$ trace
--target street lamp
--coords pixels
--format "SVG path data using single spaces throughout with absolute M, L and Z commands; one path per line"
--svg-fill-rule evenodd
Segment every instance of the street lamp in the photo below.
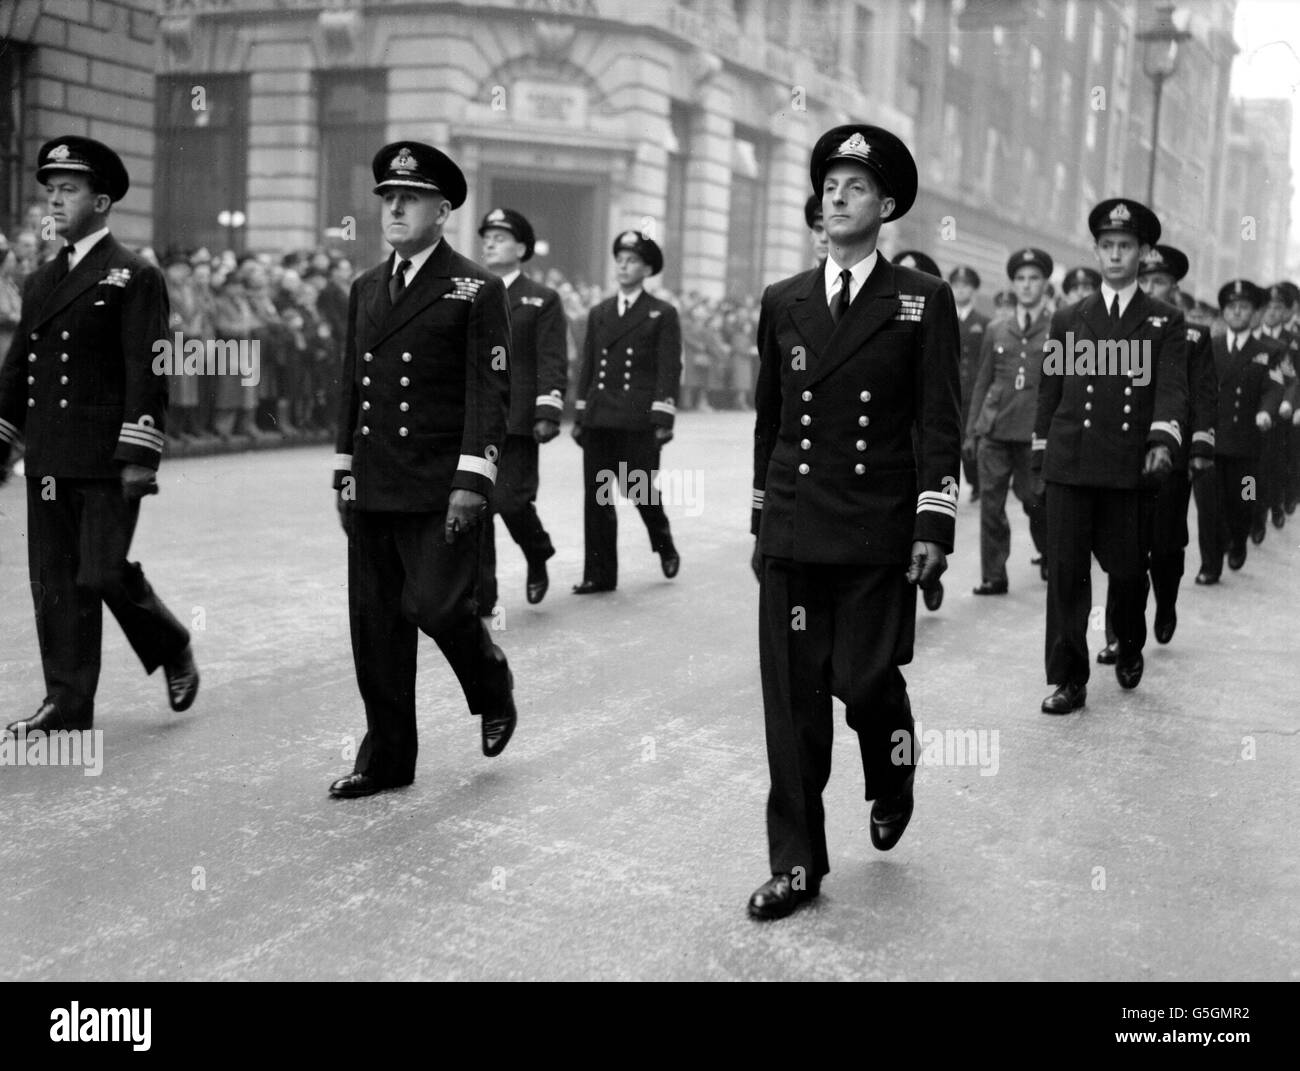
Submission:
M 227 230 L 227 248 L 237 252 L 235 248 L 235 231 L 244 225 L 246 217 L 242 211 L 236 210 L 221 210 L 217 217 L 219 225 Z
M 1146 205 L 1154 210 L 1154 193 L 1163 85 L 1177 71 L 1180 43 L 1192 37 L 1189 31 L 1181 29 L 1175 24 L 1173 3 L 1163 3 L 1157 8 L 1153 25 L 1135 35 L 1143 45 L 1142 63 L 1144 72 L 1154 83 L 1154 93 L 1151 146 Z

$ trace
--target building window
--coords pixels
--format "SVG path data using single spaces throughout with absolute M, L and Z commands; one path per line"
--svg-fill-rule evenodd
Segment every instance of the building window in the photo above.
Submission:
M 737 126 L 735 130 L 732 145 L 731 196 L 727 246 L 726 289 L 729 295 L 755 294 L 761 291 L 765 221 L 765 207 L 766 143 L 761 133 Z
M 1099 7 L 1095 9 L 1094 14 L 1091 37 L 1091 62 L 1096 64 L 1101 62 L 1104 39 L 1102 9 Z
M 221 211 L 246 211 L 247 181 L 248 81 L 245 75 L 188 75 L 158 77 L 156 104 L 156 144 L 167 149 L 155 155 L 154 221 L 155 245 L 158 250 L 207 248 L 215 251 L 229 247 L 242 252 L 247 228 L 226 229 L 217 220 Z M 194 93 L 195 86 L 203 87 L 203 95 Z
M 963 143 L 962 145 L 963 129 L 961 113 L 955 104 L 949 103 L 944 105 L 943 130 L 943 167 L 950 184 L 957 185 L 962 171 Z
M 1032 114 L 1038 116 L 1042 114 L 1045 91 L 1044 83 L 1045 77 L 1042 51 L 1036 46 L 1030 46 L 1029 53 L 1029 106 Z
M 384 244 L 372 217 L 358 215 L 373 210 L 373 177 L 369 160 L 356 149 L 373 141 L 375 131 L 383 129 L 386 119 L 387 74 L 380 69 L 319 72 L 316 79 L 320 155 L 318 197 L 318 234 L 321 244 L 343 248 L 357 264 L 373 263 L 384 257 Z M 340 246 L 338 233 L 346 216 L 355 220 L 355 241 Z
M 1060 78 L 1059 121 L 1063 129 L 1068 129 L 1074 106 L 1073 95 L 1073 79 L 1071 73 L 1063 71 Z
M 24 133 L 26 66 L 30 50 L 25 46 L 12 41 L 0 48 L 0 222 L 11 241 L 15 232 L 23 227 L 22 191 L 27 170 L 23 167 L 22 152 Z
M 1064 15 L 1064 25 L 1063 32 L 1066 41 L 1072 42 L 1076 37 L 1078 7 L 1077 0 L 1066 0 Z
M 671 291 L 680 292 L 682 276 L 682 252 L 685 237 L 684 208 L 686 201 L 687 167 L 690 141 L 691 110 L 685 105 L 673 100 L 670 107 L 670 132 L 667 155 L 665 239 L 667 254 L 665 258 L 664 285 Z

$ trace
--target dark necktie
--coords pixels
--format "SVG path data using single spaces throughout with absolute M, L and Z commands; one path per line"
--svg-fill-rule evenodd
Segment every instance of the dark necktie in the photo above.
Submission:
M 1112 300 L 1110 315 L 1112 326 L 1117 326 L 1120 319 L 1120 306 L 1118 294 L 1115 294 Z
M 55 269 L 54 271 L 53 282 L 56 287 L 69 272 L 69 260 L 73 246 L 65 244 L 60 250 L 54 259 Z
M 836 299 L 830 309 L 833 322 L 837 324 L 848 309 L 850 304 L 850 285 L 853 273 L 848 269 L 843 269 L 840 273 L 841 287 Z
M 391 303 L 395 304 L 406 289 L 406 272 L 412 263 L 408 260 L 401 260 L 389 282 L 389 294 Z

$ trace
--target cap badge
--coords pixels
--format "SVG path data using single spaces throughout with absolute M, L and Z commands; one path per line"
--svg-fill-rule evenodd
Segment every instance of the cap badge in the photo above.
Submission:
M 844 155 L 857 156 L 865 159 L 869 156 L 870 147 L 860 132 L 855 132 L 838 147 L 837 155 Z
M 1121 202 L 1111 212 L 1109 216 L 1111 222 L 1128 222 L 1131 218 L 1131 213 L 1125 204 Z
M 390 168 L 394 170 L 405 170 L 407 171 L 416 169 L 416 163 L 408 148 L 403 146 L 390 165 Z
M 488 217 L 489 222 L 503 222 L 506 218 L 503 210 L 499 208 L 493 210 Z
M 51 149 L 46 160 L 57 161 L 63 161 L 69 158 L 71 154 L 69 146 L 65 144 L 60 144 Z
M 1022 255 L 1022 259 L 1027 262 L 1034 260 L 1034 255 L 1032 251 L 1026 250 Z

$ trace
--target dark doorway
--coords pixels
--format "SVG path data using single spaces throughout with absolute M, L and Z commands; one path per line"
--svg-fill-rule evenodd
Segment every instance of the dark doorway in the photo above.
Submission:
M 490 181 L 488 198 L 483 207 L 483 214 L 495 207 L 508 207 L 520 212 L 528 218 L 539 242 L 545 241 L 550 248 L 547 254 L 536 254 L 527 266 L 529 274 L 540 281 L 548 269 L 556 268 L 571 282 L 600 283 L 604 280 L 599 250 L 604 246 L 603 227 L 598 225 L 599 188 L 591 182 L 540 182 L 533 179 L 493 177 Z

